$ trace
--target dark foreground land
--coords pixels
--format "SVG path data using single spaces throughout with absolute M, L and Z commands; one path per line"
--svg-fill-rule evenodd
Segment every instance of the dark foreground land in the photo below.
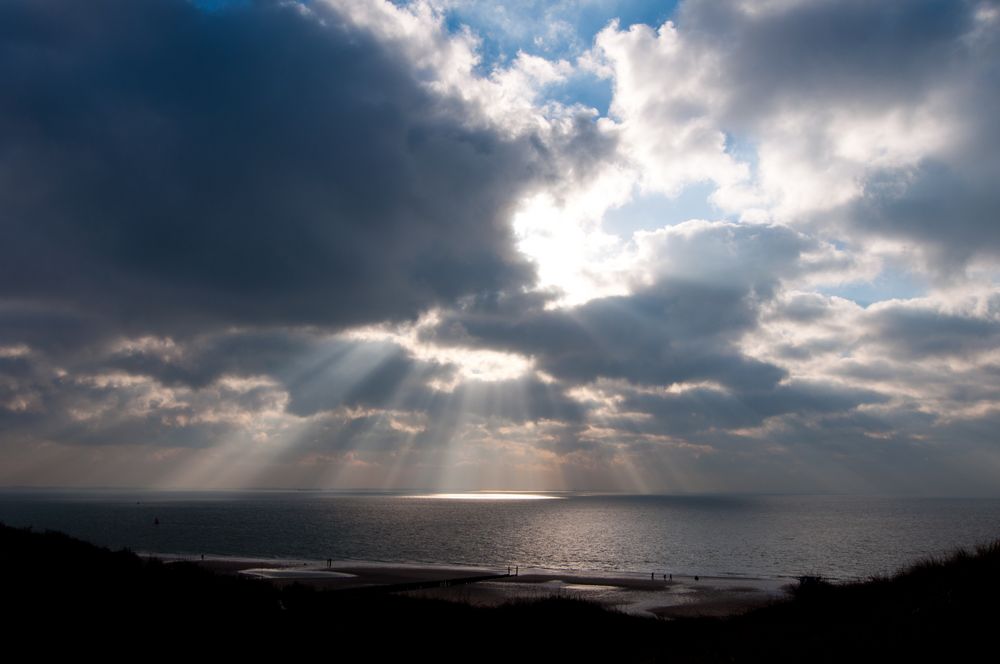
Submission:
M 790 599 L 734 617 L 662 620 L 624 615 L 584 601 L 557 598 L 512 603 L 490 608 L 376 592 L 329 591 L 220 574 L 191 563 L 166 563 L 124 551 L 112 552 L 54 532 L 39 533 L 0 525 L 0 601 L 6 650 L 26 648 L 31 658 L 62 653 L 131 656 L 149 660 L 180 653 L 189 659 L 250 657 L 317 658 L 326 661 L 510 661 L 706 662 L 979 661 L 993 657 L 1000 616 L 1000 542 L 942 560 L 923 562 L 894 576 L 851 585 L 829 585 L 817 579 L 804 579 Z

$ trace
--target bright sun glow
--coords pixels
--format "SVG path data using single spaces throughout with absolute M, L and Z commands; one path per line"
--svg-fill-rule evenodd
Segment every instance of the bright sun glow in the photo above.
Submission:
M 608 205 L 593 205 L 588 210 L 583 203 L 591 202 L 586 197 L 558 204 L 550 196 L 542 194 L 524 201 L 512 220 L 520 250 L 536 263 L 541 288 L 555 288 L 564 295 L 558 303 L 564 306 L 578 305 L 597 297 L 624 294 L 628 291 L 624 277 L 627 266 L 627 254 L 623 252 L 620 238 L 602 232 L 600 225 L 600 214 L 594 214 L 594 209 L 601 211 Z

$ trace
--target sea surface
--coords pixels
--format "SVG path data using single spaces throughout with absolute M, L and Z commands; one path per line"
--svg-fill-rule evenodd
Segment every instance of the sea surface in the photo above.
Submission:
M 844 580 L 891 573 L 915 561 L 1000 538 L 1000 499 L 965 499 L 834 496 L 643 496 L 560 494 L 554 499 L 471 498 L 420 494 L 312 492 L 308 491 L 207 492 L 2 490 L 0 494 L 0 521 L 12 526 L 58 530 L 103 546 L 150 553 L 315 561 L 344 561 L 535 568 L 579 571 L 777 578 L 809 574 Z

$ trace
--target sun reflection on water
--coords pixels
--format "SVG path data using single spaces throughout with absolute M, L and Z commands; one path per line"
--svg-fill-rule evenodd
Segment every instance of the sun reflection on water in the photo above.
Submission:
M 563 497 L 548 494 L 536 493 L 492 492 L 460 492 L 458 493 L 439 493 L 409 496 L 413 498 L 425 498 L 451 500 L 490 500 L 501 501 L 524 500 L 541 500 L 560 499 Z

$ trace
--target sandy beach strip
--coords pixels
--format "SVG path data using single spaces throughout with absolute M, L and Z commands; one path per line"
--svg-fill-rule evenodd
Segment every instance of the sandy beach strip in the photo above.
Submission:
M 496 606 L 506 602 L 554 597 L 566 597 L 594 602 L 629 614 L 672 618 L 696 616 L 722 616 L 731 615 L 769 604 L 786 596 L 789 580 L 718 577 L 675 577 L 671 580 L 638 578 L 634 575 L 581 574 L 552 571 L 534 571 L 527 574 L 465 586 L 415 591 L 409 594 L 464 602 L 484 606 Z
M 198 558 L 175 556 L 165 560 L 187 560 L 215 572 L 253 576 L 281 586 L 297 583 L 325 590 L 375 591 L 403 587 L 407 584 L 441 584 L 440 586 L 401 591 L 407 595 L 467 603 L 478 606 L 498 606 L 505 603 L 555 597 L 567 597 L 595 602 L 607 607 L 628 613 L 669 619 L 700 616 L 728 616 L 769 604 L 786 596 L 793 579 L 767 579 L 736 577 L 680 576 L 664 579 L 662 574 L 651 577 L 636 573 L 618 573 L 594 571 L 570 571 L 520 568 L 516 577 L 512 566 L 511 575 L 468 584 L 451 584 L 457 580 L 494 575 L 506 575 L 507 570 L 483 567 L 343 561 L 312 561 L 245 559 L 214 557 Z

